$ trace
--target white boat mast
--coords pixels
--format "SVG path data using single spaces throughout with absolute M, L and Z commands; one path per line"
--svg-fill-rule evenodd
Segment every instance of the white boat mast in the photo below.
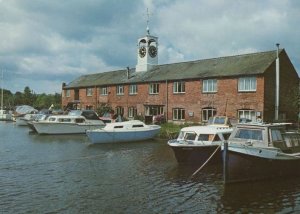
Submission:
M 1 84 L 1 110 L 3 110 L 3 69 L 2 71 Z

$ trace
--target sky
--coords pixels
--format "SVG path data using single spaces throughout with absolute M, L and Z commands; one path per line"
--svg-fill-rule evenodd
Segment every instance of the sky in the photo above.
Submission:
M 265 51 L 276 50 L 276 43 L 286 50 L 297 72 L 300 73 L 300 1 L 296 0 L 191 0 L 69 0 L 0 0 L 0 68 L 3 73 L 3 87 L 14 93 L 18 91 L 23 92 L 26 85 L 36 94 L 47 93 L 45 94 L 61 93 L 62 82 L 68 83 L 82 75 L 124 69 L 128 66 L 132 68 L 137 65 L 137 39 L 146 35 L 147 19 L 149 22 L 150 34 L 159 37 L 158 58 L 159 64 L 165 64 L 234 55 Z M 147 7 L 149 12 L 149 20 L 147 15 Z

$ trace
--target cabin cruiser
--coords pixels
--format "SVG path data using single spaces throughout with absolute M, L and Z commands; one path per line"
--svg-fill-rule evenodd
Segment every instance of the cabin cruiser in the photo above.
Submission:
M 233 129 L 231 125 L 228 117 L 222 116 L 216 116 L 209 119 L 208 125 L 202 126 L 193 126 L 182 128 L 177 139 L 168 140 L 168 144 L 172 149 L 176 158 L 178 163 L 191 164 L 195 164 L 200 165 L 206 162 L 215 151 L 215 153 L 210 160 L 210 163 L 222 163 L 221 146 L 223 141 L 228 139 Z
M 10 112 L 6 110 L 0 109 L 0 121 L 12 121 L 13 120 L 13 116 Z
M 290 124 L 284 123 L 275 123 L 271 124 L 259 123 L 247 123 L 243 124 L 239 124 L 236 126 L 227 142 L 225 142 L 222 148 L 224 161 L 223 165 L 224 179 L 224 184 L 229 183 L 253 180 L 276 178 L 286 176 L 300 176 L 300 134 L 295 131 L 288 131 L 287 128 Z
M 147 125 L 141 121 L 137 120 L 130 120 L 132 121 L 117 122 L 111 123 L 107 123 L 105 127 L 101 129 L 89 130 L 85 131 L 89 139 L 92 143 L 110 143 L 129 142 L 146 140 L 150 139 L 154 137 L 158 134 L 161 128 L 159 125 Z
M 76 110 L 71 112 L 67 115 L 51 115 L 43 120 L 36 121 L 32 121 L 31 123 L 34 129 L 39 134 L 85 134 L 86 130 L 90 130 L 104 127 L 105 123 L 101 120 L 99 118 L 95 112 L 91 110 Z

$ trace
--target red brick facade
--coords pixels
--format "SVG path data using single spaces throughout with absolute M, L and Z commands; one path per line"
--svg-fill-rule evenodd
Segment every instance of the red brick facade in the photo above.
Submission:
M 114 109 L 121 106 L 124 110 L 124 116 L 128 118 L 128 107 L 135 107 L 138 115 L 146 116 L 146 106 L 159 106 L 163 108 L 163 112 L 166 118 L 170 121 L 174 121 L 173 109 L 179 108 L 184 109 L 185 115 L 183 122 L 200 122 L 204 120 L 202 110 L 206 108 L 215 108 L 217 115 L 226 115 L 232 118 L 238 118 L 240 111 L 251 111 L 255 112 L 255 116 L 259 116 L 265 121 L 273 121 L 275 112 L 274 110 L 275 102 L 275 60 L 262 75 L 250 76 L 256 78 L 256 90 L 252 92 L 238 92 L 238 86 L 239 78 L 244 76 L 239 76 L 212 78 L 217 80 L 217 92 L 213 93 L 202 93 L 203 80 L 199 79 L 182 80 L 185 84 L 185 93 L 173 93 L 173 87 L 174 81 L 167 81 L 159 82 L 159 93 L 154 95 L 149 93 L 149 83 L 137 83 L 137 94 L 133 95 L 129 95 L 129 85 L 124 85 L 124 95 L 116 95 L 116 85 L 107 86 L 108 95 L 100 95 L 100 87 L 93 87 L 92 92 L 92 96 L 87 96 L 87 88 L 69 89 L 70 96 L 66 96 L 67 90 L 63 90 L 62 97 L 62 105 L 65 106 L 70 102 L 76 101 L 75 90 L 79 90 L 80 108 L 89 108 L 96 109 L 99 105 L 104 103 L 109 105 Z M 279 112 L 280 118 L 288 120 L 296 120 L 298 111 L 297 102 L 299 79 L 298 75 L 285 52 L 280 55 L 280 101 Z

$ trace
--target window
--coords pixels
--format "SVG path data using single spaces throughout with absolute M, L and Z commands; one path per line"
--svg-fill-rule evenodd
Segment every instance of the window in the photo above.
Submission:
M 124 86 L 122 85 L 118 85 L 117 88 L 117 95 L 124 95 Z
M 272 142 L 273 141 L 282 141 L 283 139 L 282 135 L 281 134 L 280 130 L 276 129 L 271 129 Z
M 124 114 L 124 108 L 120 106 L 116 107 L 116 114 L 119 115 L 123 116 Z
M 181 82 L 174 82 L 173 85 L 173 93 L 185 93 L 185 82 L 179 81 Z
M 92 96 L 93 94 L 93 88 L 87 88 L 86 91 L 86 96 Z
M 200 134 L 198 138 L 198 141 L 208 141 L 209 139 L 209 135 L 207 134 Z
M 163 107 L 164 106 L 146 106 L 145 109 L 145 115 L 147 116 L 160 115 L 164 114 Z
M 238 113 L 238 118 L 241 119 L 247 119 L 252 121 L 256 121 L 256 112 L 253 110 L 239 110 Z
M 68 88 L 65 92 L 65 96 L 68 97 L 70 97 L 70 90 Z
M 215 108 L 209 107 L 205 108 L 203 108 L 202 111 L 202 121 L 208 121 L 209 119 L 210 118 L 216 115 L 216 113 L 217 113 Z
M 185 120 L 185 109 L 180 108 L 177 108 L 173 109 L 173 120 Z
M 101 87 L 100 90 L 100 95 L 104 95 L 102 96 L 108 95 L 108 88 L 106 87 Z
M 217 92 L 217 80 L 215 79 L 210 79 L 206 80 L 203 80 L 203 91 L 204 93 L 208 93 Z
M 248 129 L 239 129 L 236 134 L 235 137 L 235 138 L 246 139 L 259 140 L 263 140 L 262 130 Z
M 157 83 L 151 83 L 149 86 L 149 94 L 158 94 L 159 92 L 159 84 Z
M 134 107 L 129 107 L 128 110 L 128 117 L 130 118 L 134 118 L 137 114 L 137 109 Z
M 129 88 L 129 94 L 132 95 L 137 94 L 138 89 L 137 91 L 137 86 L 135 83 L 134 85 L 130 85 Z
M 244 78 L 239 78 L 238 83 L 238 91 L 242 92 L 255 91 L 256 91 L 256 78 L 254 77 L 246 77 Z
M 196 136 L 196 133 L 186 133 L 185 136 L 185 138 L 183 139 L 188 140 L 195 140 Z
M 136 124 L 138 125 L 133 125 L 132 128 L 140 128 L 145 126 L 142 124 Z

